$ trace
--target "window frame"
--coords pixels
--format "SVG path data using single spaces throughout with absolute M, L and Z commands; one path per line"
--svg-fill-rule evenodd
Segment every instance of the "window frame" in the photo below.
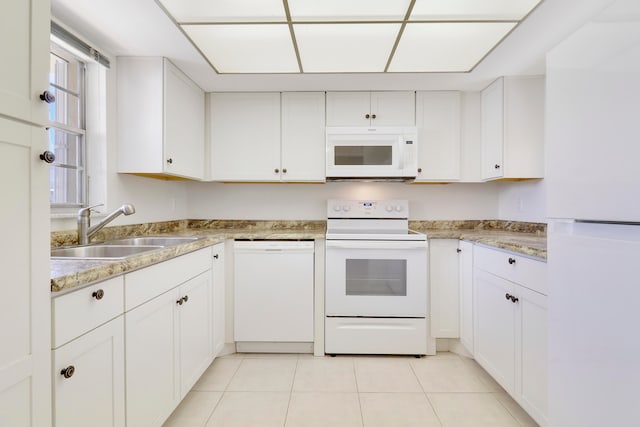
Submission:
M 56 161 L 51 165 L 51 175 L 57 169 L 74 169 L 79 176 L 74 199 L 80 201 L 76 203 L 65 203 L 49 202 L 53 213 L 76 212 L 78 208 L 87 207 L 89 195 L 87 161 L 88 163 L 87 153 L 88 149 L 87 144 L 87 61 L 82 57 L 73 53 L 60 44 L 52 40 L 50 44 L 49 55 L 58 57 L 67 61 L 73 61 L 78 63 L 78 93 L 73 92 L 50 81 L 48 85 L 58 91 L 67 93 L 78 97 L 78 127 L 71 126 L 51 120 L 48 127 L 50 142 L 52 137 L 50 129 L 59 130 L 62 134 L 71 135 L 78 138 L 77 144 L 81 154 L 77 165 L 64 164 Z M 55 191 L 59 186 L 53 186 L 50 178 L 50 191 Z M 57 107 L 58 98 L 53 104 L 53 108 Z

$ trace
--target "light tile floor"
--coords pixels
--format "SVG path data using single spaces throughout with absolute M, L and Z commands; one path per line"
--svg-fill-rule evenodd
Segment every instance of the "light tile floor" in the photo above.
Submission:
M 315 357 L 309 355 L 235 354 L 216 359 L 163 426 L 168 427 L 301 427 L 405 427 L 533 427 L 538 426 L 475 361 L 447 352 L 419 359 L 409 356 L 388 357 L 362 356 Z

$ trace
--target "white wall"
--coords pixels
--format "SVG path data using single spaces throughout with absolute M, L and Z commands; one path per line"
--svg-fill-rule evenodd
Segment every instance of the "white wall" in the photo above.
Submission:
M 421 185 L 393 183 L 336 182 L 324 184 L 245 184 L 187 183 L 187 214 L 190 219 L 287 219 L 326 220 L 326 200 L 332 198 L 357 199 L 408 199 L 410 203 L 410 218 L 426 220 L 461 219 L 496 219 L 498 215 L 499 183 L 473 184 Z
M 505 182 L 498 183 L 499 187 L 499 196 L 498 219 L 518 221 L 537 222 L 546 223 L 546 184 L 545 180 L 525 180 L 527 181 Z

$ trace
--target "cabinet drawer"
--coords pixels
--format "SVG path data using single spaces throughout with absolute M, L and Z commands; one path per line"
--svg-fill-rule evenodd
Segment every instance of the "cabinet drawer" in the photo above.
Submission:
M 145 302 L 165 292 L 210 269 L 212 264 L 211 251 L 211 246 L 143 269 L 125 275 L 125 311 L 128 311 Z
M 516 283 L 543 294 L 547 296 L 546 267 L 546 263 L 542 261 L 538 261 L 510 252 L 497 249 L 492 249 L 477 245 L 474 249 L 474 267 L 484 270 L 495 275 Z
M 52 348 L 56 348 L 114 318 L 123 313 L 124 309 L 123 277 L 119 276 L 52 299 Z

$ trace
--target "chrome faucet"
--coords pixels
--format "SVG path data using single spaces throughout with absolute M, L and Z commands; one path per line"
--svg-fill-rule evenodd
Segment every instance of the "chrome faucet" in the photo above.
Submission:
M 110 214 L 97 224 L 91 227 L 90 218 L 91 209 L 104 205 L 102 204 L 98 204 L 96 205 L 80 209 L 77 216 L 78 232 L 78 243 L 81 245 L 85 245 L 89 243 L 91 237 L 106 225 L 112 221 L 121 214 L 128 215 L 135 213 L 135 207 L 131 204 L 125 204 Z

